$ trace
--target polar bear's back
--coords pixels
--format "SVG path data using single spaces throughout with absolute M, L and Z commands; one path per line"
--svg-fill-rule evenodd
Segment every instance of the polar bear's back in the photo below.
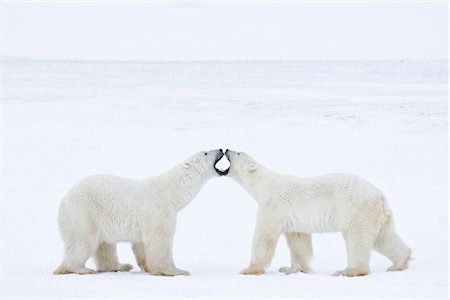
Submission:
M 287 187 L 294 187 L 298 190 L 297 193 L 317 198 L 324 197 L 336 196 L 337 200 L 341 198 L 347 198 L 352 195 L 361 194 L 362 198 L 358 197 L 355 201 L 363 200 L 363 198 L 371 195 L 382 196 L 383 194 L 379 189 L 369 182 L 357 176 L 343 173 L 334 173 L 313 177 L 283 176 L 281 182 Z
M 364 194 L 365 196 L 374 195 L 382 195 L 381 191 L 371 183 L 360 177 L 351 174 L 343 173 L 333 173 L 325 175 L 307 178 L 300 179 L 311 186 L 320 187 L 324 188 L 328 191 L 337 195 L 342 195 L 342 196 L 350 194 Z
M 94 206 L 99 209 L 103 206 L 108 206 L 123 205 L 123 203 L 132 201 L 138 189 L 139 180 L 129 179 L 111 175 L 93 175 L 80 180 L 74 185 L 65 196 L 63 199 L 62 204 L 69 204 L 76 205 L 79 207 L 89 207 L 91 210 Z
M 63 199 L 60 206 L 58 222 L 59 222 L 61 233 L 74 234 L 82 234 L 82 232 L 94 232 L 100 236 L 104 240 L 130 239 L 131 235 L 139 234 L 132 229 L 138 227 L 139 200 L 137 196 L 140 189 L 141 181 L 109 175 L 92 175 L 81 180 L 72 187 Z

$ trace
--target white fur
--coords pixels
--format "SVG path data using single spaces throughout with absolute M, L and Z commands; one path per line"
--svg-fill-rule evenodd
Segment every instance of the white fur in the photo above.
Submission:
M 226 154 L 231 164 L 229 176 L 242 185 L 254 198 L 258 204 L 258 215 L 252 250 L 252 258 L 249 267 L 241 272 L 245 274 L 263 274 L 273 255 L 276 243 L 280 234 L 285 234 L 291 254 L 291 267 L 282 267 L 279 271 L 289 274 L 299 271 L 310 272 L 309 264 L 312 254 L 311 233 L 342 231 L 346 245 L 348 262 L 347 268 L 333 275 L 356 276 L 369 274 L 369 261 L 371 249 L 375 249 L 390 259 L 393 263 L 389 270 L 402 270 L 408 267 L 411 251 L 396 234 L 391 211 L 382 192 L 365 180 L 348 174 L 333 174 L 308 178 L 301 178 L 276 174 L 259 164 L 249 155 L 228 150 Z
M 116 242 L 133 242 L 133 249 L 139 266 L 143 270 L 155 275 L 188 275 L 189 273 L 175 267 L 172 256 L 172 243 L 175 230 L 177 213 L 192 200 L 209 178 L 217 175 L 214 169 L 214 163 L 222 154 L 221 149 L 207 152 L 200 152 L 193 155 L 181 164 L 161 175 L 140 180 L 136 180 L 107 175 L 98 175 L 87 177 L 76 184 L 63 199 L 60 205 L 58 220 L 60 233 L 64 244 L 64 259 L 61 265 L 54 273 L 59 274 L 76 273 L 80 274 L 95 273 L 95 271 L 85 267 L 85 263 L 90 256 L 94 256 L 98 271 L 128 271 L 133 267 L 128 264 L 119 264 L 116 253 Z

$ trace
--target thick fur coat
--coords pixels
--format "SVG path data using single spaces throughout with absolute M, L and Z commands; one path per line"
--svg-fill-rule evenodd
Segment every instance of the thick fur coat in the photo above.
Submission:
M 143 270 L 152 274 L 169 276 L 180 275 L 189 275 L 187 271 L 176 268 L 172 256 L 172 243 L 175 231 L 177 213 L 190 203 L 203 186 L 211 177 L 220 175 L 215 170 L 214 165 L 223 155 L 222 150 L 213 150 L 208 152 L 198 152 L 176 167 L 161 175 L 140 180 L 129 179 L 108 175 L 94 175 L 81 180 L 69 191 L 60 204 L 58 220 L 60 234 L 64 244 L 64 258 L 62 264 L 53 273 L 58 274 L 76 273 L 80 274 L 95 273 L 96 271 L 86 268 L 85 263 L 89 257 L 94 256 L 96 262 L 97 270 L 101 272 L 114 271 L 127 271 L 131 269 L 132 265 L 119 263 L 116 252 L 116 242 L 131 242 L 139 266 Z
M 312 255 L 311 233 L 332 232 L 341 231 L 346 244 L 347 256 L 347 268 L 333 275 L 356 276 L 369 274 L 369 261 L 371 249 L 375 249 L 394 263 L 388 270 L 393 271 L 407 269 L 412 250 L 399 238 L 395 230 L 392 213 L 382 192 L 368 182 L 358 177 L 346 174 L 333 174 L 316 177 L 304 178 L 276 174 L 255 161 L 252 157 L 244 153 L 227 150 L 226 155 L 231 164 L 228 175 L 244 187 L 258 203 L 258 214 L 252 249 L 252 257 L 249 267 L 242 271 L 243 274 L 263 274 L 273 255 L 278 238 L 282 233 L 286 237 L 291 254 L 291 267 L 281 267 L 280 271 L 286 274 L 311 271 L 309 263 Z

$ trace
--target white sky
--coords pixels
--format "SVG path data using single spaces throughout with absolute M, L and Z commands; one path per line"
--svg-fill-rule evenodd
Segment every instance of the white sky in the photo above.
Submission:
M 5 3 L 3 7 L 3 54 L 7 56 L 27 56 L 49 58 L 110 59 L 150 60 L 239 60 L 243 59 L 328 60 L 405 59 L 447 59 L 448 45 L 448 11 L 446 3 L 302 3 L 203 3 L 179 4 L 173 3 L 113 3 L 55 4 Z

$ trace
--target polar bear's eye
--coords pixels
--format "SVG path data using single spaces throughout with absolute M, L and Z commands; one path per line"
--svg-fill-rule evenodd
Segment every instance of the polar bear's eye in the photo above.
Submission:
M 239 153 L 236 155 L 240 155 L 240 151 Z
M 207 155 L 207 152 L 205 152 L 204 155 Z

